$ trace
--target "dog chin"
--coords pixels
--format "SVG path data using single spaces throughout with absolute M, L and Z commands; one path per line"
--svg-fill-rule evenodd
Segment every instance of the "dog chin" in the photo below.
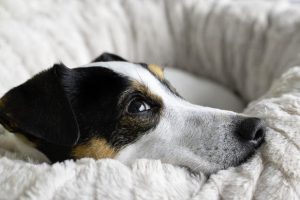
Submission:
M 182 167 L 186 169 L 189 173 L 193 175 L 203 173 L 201 174 L 205 174 L 208 178 L 211 174 L 217 173 L 218 171 L 227 169 L 231 167 L 236 167 L 242 165 L 242 164 L 247 162 L 256 154 L 258 149 L 261 147 L 264 142 L 264 140 L 261 140 L 261 141 L 257 143 L 253 149 L 246 154 L 246 156 L 240 157 L 236 159 L 231 163 L 226 163 L 228 164 L 222 163 L 208 162 L 210 163 L 210 167 L 208 168 L 202 168 L 200 164 L 199 167 L 193 167 L 186 165 L 180 165 L 180 167 Z

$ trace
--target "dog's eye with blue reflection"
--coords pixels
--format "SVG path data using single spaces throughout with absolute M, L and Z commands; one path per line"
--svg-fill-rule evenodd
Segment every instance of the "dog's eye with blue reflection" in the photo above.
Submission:
M 127 110 L 129 113 L 134 114 L 145 112 L 151 110 L 152 107 L 144 100 L 139 98 L 136 98 L 132 100 L 129 104 Z

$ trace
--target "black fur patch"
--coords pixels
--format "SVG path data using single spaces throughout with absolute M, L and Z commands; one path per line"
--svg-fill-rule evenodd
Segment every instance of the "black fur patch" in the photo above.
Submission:
M 72 74 L 71 70 L 67 68 L 62 64 L 56 64 L 51 69 L 41 72 L 32 78 L 19 86 L 12 89 L 4 95 L 3 99 L 5 99 L 5 105 L 0 108 L 0 122 L 9 129 L 45 140 L 51 143 L 55 143 L 68 146 L 77 143 L 80 135 L 76 118 L 74 115 L 72 107 L 66 94 L 63 87 L 62 82 L 66 74 Z
M 115 61 L 119 61 L 128 62 L 128 61 L 121 57 L 117 55 L 105 52 L 106 53 L 103 53 L 91 62 L 104 62 Z
M 57 64 L 52 68 L 42 72 L 23 84 L 11 90 L 4 96 L 5 102 L 0 109 L 0 123 L 6 124 L 13 131 L 24 135 L 31 141 L 35 143 L 38 149 L 42 151 L 52 162 L 61 161 L 66 159 L 73 158 L 72 151 L 76 146 L 83 144 L 88 144 L 92 138 L 104 139 L 108 145 L 117 150 L 130 143 L 134 142 L 138 137 L 157 125 L 159 118 L 160 109 L 158 106 L 146 115 L 129 115 L 126 111 L 127 106 L 133 96 L 137 94 L 144 95 L 145 99 L 149 98 L 146 94 L 142 94 L 133 88 L 131 80 L 106 68 L 96 67 L 68 69 L 62 64 Z M 126 90 L 126 99 L 123 95 Z

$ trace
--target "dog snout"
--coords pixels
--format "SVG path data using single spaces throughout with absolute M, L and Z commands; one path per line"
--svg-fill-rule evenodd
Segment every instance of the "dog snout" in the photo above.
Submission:
M 250 118 L 243 119 L 238 125 L 236 130 L 236 134 L 238 135 L 241 140 L 246 141 L 252 141 L 258 143 L 262 142 L 264 138 L 265 134 L 265 127 L 263 122 L 261 119 L 252 117 L 248 117 Z

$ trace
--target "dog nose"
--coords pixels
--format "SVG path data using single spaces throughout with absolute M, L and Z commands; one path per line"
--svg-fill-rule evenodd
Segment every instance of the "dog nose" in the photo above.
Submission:
M 252 118 L 247 118 L 242 121 L 241 122 L 238 126 L 236 130 L 237 135 L 244 140 L 249 141 L 260 141 L 264 138 L 265 134 L 265 127 L 262 120 L 258 118 L 250 117 Z

